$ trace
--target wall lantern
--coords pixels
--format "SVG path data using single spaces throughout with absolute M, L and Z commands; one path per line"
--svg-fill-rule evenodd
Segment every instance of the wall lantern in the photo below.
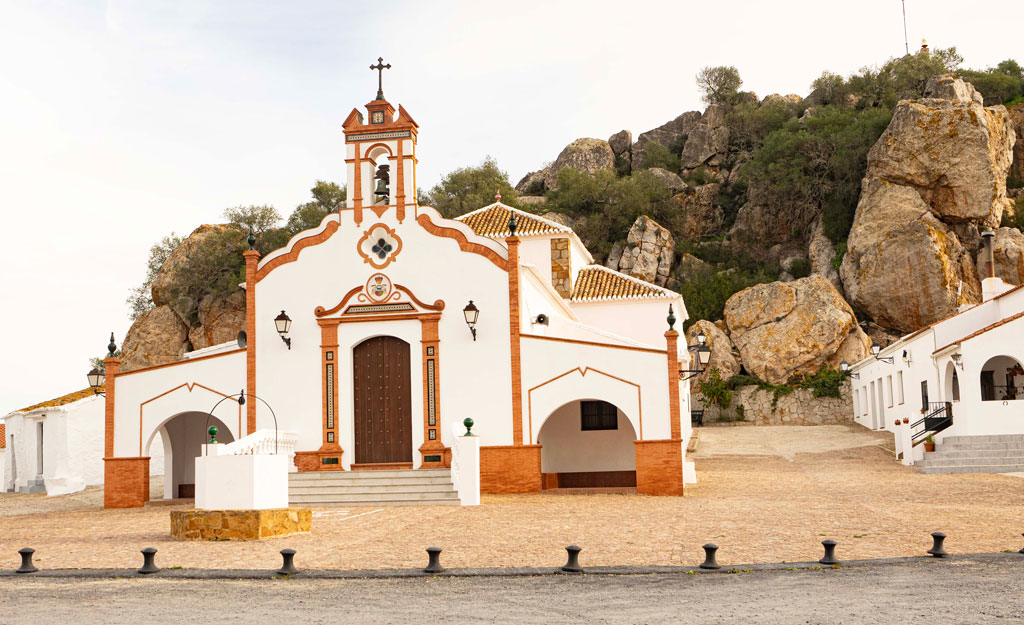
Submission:
M 962 354 L 958 353 L 951 354 L 951 358 L 955 366 L 963 370 Z
M 840 364 L 840 369 L 842 373 L 847 374 L 854 379 L 859 379 L 859 373 L 851 372 L 850 369 L 850 365 L 847 361 L 843 360 Z
M 105 373 L 98 368 L 94 368 L 88 372 L 87 377 L 90 386 L 94 391 L 95 394 L 100 394 L 100 388 L 105 384 Z
M 696 369 L 679 370 L 679 376 L 681 380 L 688 380 L 705 371 L 709 364 L 712 350 L 706 344 L 707 336 L 700 330 L 696 336 L 697 341 L 697 345 L 688 345 L 688 351 L 695 351 L 698 368 Z
M 476 339 L 477 334 L 476 331 L 476 326 L 479 315 L 479 309 L 474 304 L 472 300 L 470 300 L 467 306 L 463 309 L 465 320 L 472 334 L 474 342 Z
M 881 345 L 880 347 L 877 343 L 873 343 L 870 349 L 872 354 L 876 360 L 884 362 L 890 365 L 894 363 L 894 357 L 891 356 L 887 357 L 880 357 L 879 354 L 881 350 Z
M 292 321 L 288 316 L 283 309 L 280 314 L 274 319 L 277 331 L 290 351 L 291 345 L 291 339 L 286 336 L 290 329 Z

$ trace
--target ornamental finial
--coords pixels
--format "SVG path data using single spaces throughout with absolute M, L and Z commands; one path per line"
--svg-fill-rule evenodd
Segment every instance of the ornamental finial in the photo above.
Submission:
M 114 337 L 114 333 L 111 331 L 110 340 L 108 347 L 108 358 L 112 358 L 115 357 L 115 353 L 117 348 Z
M 510 217 L 508 225 L 510 236 L 516 236 L 516 231 L 518 226 L 515 213 L 514 211 L 510 211 Z
M 249 234 L 247 238 L 247 242 L 250 250 L 255 250 L 255 245 L 256 239 L 252 228 L 250 228 Z
M 495 198 L 496 202 L 499 203 L 501 202 L 501 194 L 499 189 L 496 193 Z
M 390 69 L 392 65 L 383 63 L 383 58 L 379 57 L 377 65 L 371 65 L 369 69 L 378 71 L 378 91 L 375 100 L 385 100 L 382 89 L 382 71 L 385 69 Z
M 669 326 L 669 331 L 674 331 L 674 323 L 676 322 L 676 318 L 674 314 L 673 308 L 671 302 L 669 305 L 669 312 L 667 317 L 667 321 Z

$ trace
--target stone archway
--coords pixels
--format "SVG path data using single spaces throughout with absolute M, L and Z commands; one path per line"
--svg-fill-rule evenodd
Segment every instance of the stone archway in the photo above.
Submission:
M 219 418 L 204 412 L 191 411 L 177 414 L 165 420 L 154 432 L 147 443 L 145 453 L 148 456 L 155 440 L 159 436 L 162 443 L 164 455 L 164 499 L 187 498 L 194 498 L 195 476 L 195 460 L 201 453 L 203 444 L 208 441 L 207 430 L 208 426 L 218 427 L 217 442 L 222 443 L 234 442 L 234 438 L 229 428 Z
M 613 487 L 627 488 L 636 486 L 636 454 L 634 441 L 638 438 L 631 421 L 621 409 L 609 402 L 591 399 L 582 399 L 569 402 L 556 409 L 545 419 L 538 432 L 537 441 L 541 446 L 541 467 L 544 488 L 580 488 Z

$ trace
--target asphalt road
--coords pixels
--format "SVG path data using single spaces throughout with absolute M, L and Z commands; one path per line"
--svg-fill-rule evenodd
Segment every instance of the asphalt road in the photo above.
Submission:
M 55 623 L 79 625 L 126 623 L 371 623 L 375 624 L 438 623 L 661 623 L 856 624 L 1024 623 L 1024 554 L 949 560 L 921 559 L 896 563 L 824 570 L 764 571 L 692 575 L 684 574 L 388 579 L 193 580 L 177 579 L 87 579 L 0 577 L 0 623 Z

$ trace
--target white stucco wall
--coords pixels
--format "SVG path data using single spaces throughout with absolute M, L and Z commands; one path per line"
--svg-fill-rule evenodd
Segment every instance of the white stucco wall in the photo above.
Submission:
M 572 401 L 554 411 L 544 422 L 539 431 L 538 441 L 542 446 L 542 473 L 612 471 L 632 471 L 636 469 L 634 441 L 637 437 L 629 419 L 619 409 L 617 430 L 602 430 L 582 431 L 581 426 L 581 401 Z

